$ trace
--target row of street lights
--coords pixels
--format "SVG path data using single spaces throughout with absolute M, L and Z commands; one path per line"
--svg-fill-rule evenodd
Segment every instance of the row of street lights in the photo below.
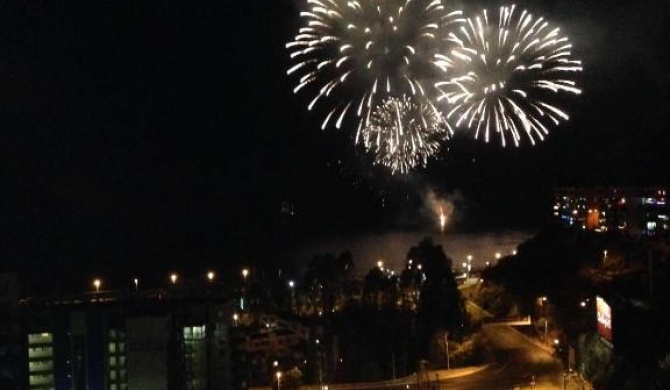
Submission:
M 94 288 L 96 292 L 99 292 L 103 283 L 101 278 L 95 278 L 92 283 Z M 217 273 L 211 270 L 206 273 L 206 278 L 208 282 L 213 283 Z M 179 280 L 179 275 L 176 273 L 171 273 L 169 276 L 170 283 L 173 285 L 177 284 Z M 134 277 L 133 282 L 136 291 L 139 289 L 139 279 Z
M 470 273 L 472 270 L 472 265 L 473 255 L 469 254 L 467 256 L 467 262 L 462 262 L 462 268 L 463 266 L 465 276 L 469 277 Z M 502 253 L 497 251 L 494 255 L 496 262 L 500 260 L 502 257 Z M 491 261 L 486 261 L 485 264 L 487 268 L 491 265 Z M 517 250 L 513 250 L 511 255 L 515 255 L 517 254 Z

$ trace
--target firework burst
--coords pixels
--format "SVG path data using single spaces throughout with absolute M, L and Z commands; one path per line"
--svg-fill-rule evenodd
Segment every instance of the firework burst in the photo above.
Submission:
M 581 62 L 572 58 L 571 45 L 567 38 L 561 35 L 559 29 L 551 27 L 542 17 L 536 18 L 526 11 L 515 13 L 515 6 L 500 8 L 496 23 L 492 24 L 486 11 L 474 18 L 469 18 L 463 26 L 447 34 L 447 39 L 457 46 L 445 54 L 435 54 L 435 64 L 445 72 L 446 78 L 434 85 L 442 92 L 438 100 L 446 99 L 450 105 L 446 118 L 459 127 L 467 127 L 475 130 L 475 139 L 483 135 L 487 143 L 494 131 L 505 147 L 510 136 L 517 147 L 524 131 L 531 143 L 541 140 L 548 134 L 548 127 L 569 119 L 568 115 L 550 101 L 560 92 L 576 94 L 582 93 L 571 76 L 582 70 Z
M 358 143 L 361 129 L 369 124 L 371 112 L 385 97 L 404 94 L 425 96 L 433 92 L 433 80 L 427 81 L 438 70 L 432 62 L 433 55 L 444 50 L 447 41 L 439 38 L 441 29 L 464 22 L 461 11 L 448 12 L 440 0 L 307 0 L 308 9 L 301 13 L 303 25 L 292 41 L 286 45 L 293 63 L 287 73 L 299 79 L 293 93 L 303 90 L 312 96 L 308 107 L 311 111 L 316 104 L 327 104 L 325 118 L 322 123 L 322 129 L 330 125 L 340 128 L 345 118 L 354 118 L 358 129 L 356 139 Z
M 427 99 L 416 96 L 409 97 L 404 95 L 399 98 L 391 97 L 386 99 L 372 112 L 368 126 L 364 127 L 361 132 L 364 146 L 368 152 L 374 155 L 375 163 L 385 165 L 395 172 L 406 173 L 418 166 L 425 166 L 429 158 L 437 153 L 443 143 L 451 134 L 451 129 L 436 108 Z

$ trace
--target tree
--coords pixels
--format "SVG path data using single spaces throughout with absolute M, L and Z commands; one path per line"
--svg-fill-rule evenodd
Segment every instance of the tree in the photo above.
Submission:
M 407 261 L 412 260 L 413 264 L 421 265 L 424 276 L 421 288 L 417 314 L 419 351 L 424 356 L 428 353 L 431 340 L 436 333 L 449 331 L 452 335 L 459 334 L 466 320 L 465 307 L 451 268 L 452 260 L 446 256 L 441 245 L 434 245 L 430 238 L 426 238 L 417 245 L 411 248 L 407 256 Z
M 378 267 L 373 267 L 365 277 L 365 281 L 363 293 L 365 303 L 375 306 L 379 308 L 386 306 L 393 306 L 397 299 L 397 278 L 392 276 L 387 275 Z
M 337 257 L 331 253 L 314 256 L 304 276 L 303 285 L 312 294 L 312 301 L 319 302 L 319 310 L 325 313 L 330 313 L 334 307 L 337 299 L 341 293 L 340 289 L 344 281 L 351 273 L 354 268 L 354 264 L 352 256 L 349 251 L 344 251 Z

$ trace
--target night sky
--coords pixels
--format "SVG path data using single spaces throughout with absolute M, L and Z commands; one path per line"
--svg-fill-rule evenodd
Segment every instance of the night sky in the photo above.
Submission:
M 310 235 L 398 229 L 422 223 L 418 212 L 428 189 L 457 202 L 458 228 L 465 230 L 536 227 L 545 220 L 552 187 L 578 185 L 666 185 L 670 178 L 670 144 L 667 132 L 670 81 L 668 48 L 670 2 L 651 0 L 636 6 L 620 1 L 536 1 L 521 3 L 565 30 L 586 70 L 577 78 L 585 93 L 567 103 L 570 121 L 553 130 L 546 141 L 536 146 L 506 147 L 473 139 L 470 134 L 459 134 L 430 166 L 408 175 L 391 175 L 383 167 L 372 167 L 364 152 L 353 147 L 347 131 L 319 130 L 321 117 L 305 109 L 309 98 L 291 93 L 295 81 L 285 75 L 290 60 L 284 46 L 296 32 L 300 2 L 284 0 L 195 3 L 134 1 L 105 5 L 100 2 L 45 2 L 33 1 L 5 1 L 0 7 L 0 221 L 0 269 L 21 270 L 28 281 L 86 283 L 69 275 L 114 274 L 120 278 L 135 273 L 191 268 L 193 273 L 210 266 L 234 269 L 241 263 L 269 261 L 285 247 Z M 297 214 L 288 225 L 279 212 L 283 201 L 292 204 Z M 466 11 L 478 11 L 482 3 L 468 1 Z

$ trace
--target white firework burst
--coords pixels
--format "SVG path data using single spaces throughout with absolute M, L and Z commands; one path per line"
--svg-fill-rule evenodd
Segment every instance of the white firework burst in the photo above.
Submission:
M 429 158 L 435 155 L 440 149 L 442 145 L 452 134 L 451 129 L 435 106 L 426 99 L 416 96 L 403 95 L 399 98 L 389 97 L 376 107 L 372 113 L 368 126 L 364 127 L 361 132 L 364 146 L 368 152 L 374 155 L 375 163 L 384 165 L 390 168 L 392 172 L 406 173 L 418 166 L 425 167 Z
M 581 62 L 572 58 L 572 46 L 567 37 L 561 35 L 559 28 L 554 28 L 542 17 L 537 18 L 526 11 L 515 13 L 516 6 L 504 6 L 499 9 L 497 20 L 492 23 L 486 10 L 479 16 L 467 19 L 466 23 L 447 35 L 447 40 L 457 46 L 444 54 L 435 54 L 435 64 L 444 71 L 443 80 L 434 85 L 442 92 L 438 100 L 448 100 L 449 106 L 446 117 L 457 127 L 466 127 L 475 130 L 475 138 L 483 136 L 488 143 L 492 133 L 496 133 L 504 147 L 510 137 L 515 145 L 519 145 L 524 132 L 533 145 L 538 140 L 544 140 L 549 128 L 569 119 L 568 115 L 551 101 L 560 93 L 581 94 L 573 79 L 576 72 L 582 71 Z
M 308 106 L 311 111 L 318 103 L 326 106 L 322 128 L 332 125 L 339 129 L 350 116 L 357 128 L 357 143 L 362 128 L 368 125 L 372 109 L 388 96 L 398 96 L 403 94 L 435 97 L 432 77 L 439 73 L 432 60 L 434 54 L 444 51 L 449 42 L 441 38 L 443 30 L 463 23 L 462 11 L 449 11 L 440 0 L 307 0 L 307 9 L 301 13 L 303 25 L 292 41 L 286 45 L 293 64 L 286 73 L 299 79 L 293 92 L 303 91 L 312 96 Z

